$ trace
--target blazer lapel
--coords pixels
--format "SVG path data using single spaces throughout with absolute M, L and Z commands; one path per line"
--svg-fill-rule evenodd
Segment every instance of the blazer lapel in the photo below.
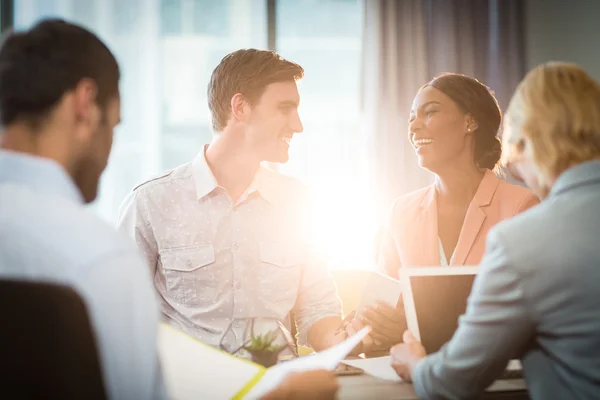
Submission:
M 467 211 L 460 234 L 459 239 L 451 260 L 450 266 L 464 265 L 472 247 L 477 237 L 486 218 L 485 207 L 490 204 L 497 187 L 499 183 L 498 179 L 492 171 L 487 170 L 483 178 Z

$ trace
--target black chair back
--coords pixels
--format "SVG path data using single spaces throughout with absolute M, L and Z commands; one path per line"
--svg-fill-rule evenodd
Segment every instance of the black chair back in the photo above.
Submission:
M 78 294 L 71 288 L 53 284 L 0 280 L 0 392 L 12 399 L 102 399 L 106 398 L 95 339 L 84 303 Z

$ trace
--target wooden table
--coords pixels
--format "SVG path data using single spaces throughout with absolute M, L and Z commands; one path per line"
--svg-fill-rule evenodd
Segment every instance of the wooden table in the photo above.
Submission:
M 412 385 L 407 383 L 400 383 L 381 380 L 366 374 L 354 376 L 342 376 L 338 377 L 340 388 L 338 396 L 339 400 L 377 399 L 386 400 L 414 400 L 418 399 Z M 485 399 L 498 399 L 525 400 L 529 399 L 524 380 L 506 380 L 504 381 L 496 381 L 486 392 L 482 398 Z

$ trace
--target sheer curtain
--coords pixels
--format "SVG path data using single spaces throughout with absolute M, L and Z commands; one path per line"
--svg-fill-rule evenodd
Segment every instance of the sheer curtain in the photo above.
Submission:
M 363 50 L 363 5 L 361 0 L 280 0 L 276 2 L 277 18 L 277 51 L 283 56 L 299 63 L 305 68 L 305 78 L 298 83 L 301 97 L 299 111 L 305 132 L 295 135 L 290 148 L 290 161 L 280 167 L 281 171 L 299 178 L 311 189 L 315 201 L 313 212 L 315 230 L 314 237 L 329 257 L 330 269 L 372 268 L 373 255 L 373 238 L 376 228 L 375 210 L 372 197 L 369 191 L 368 160 L 366 137 L 360 127 L 361 57 Z
M 407 139 L 408 129 L 407 121 L 414 95 L 423 83 L 428 80 L 427 51 L 422 0 L 365 0 L 365 17 L 362 94 L 363 128 L 368 136 L 372 191 L 377 194 L 378 217 L 382 220 L 393 200 L 400 195 L 428 184 L 432 179 L 430 175 L 419 167 L 414 149 Z
M 428 50 L 427 71 L 430 78 L 442 72 L 456 72 L 473 76 L 492 88 L 495 92 L 501 107 L 505 109 L 515 89 L 525 72 L 524 27 L 524 2 L 520 0 L 459 0 L 455 1 L 437 0 L 423 0 L 423 6 Z

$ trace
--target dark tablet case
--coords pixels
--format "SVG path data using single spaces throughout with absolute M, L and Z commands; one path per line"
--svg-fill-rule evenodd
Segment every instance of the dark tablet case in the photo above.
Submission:
M 420 336 L 422 342 L 428 354 L 436 352 L 452 337 L 458 326 L 458 319 L 466 310 L 467 299 L 471 291 L 475 275 L 439 275 L 435 276 L 411 276 L 410 278 Z

